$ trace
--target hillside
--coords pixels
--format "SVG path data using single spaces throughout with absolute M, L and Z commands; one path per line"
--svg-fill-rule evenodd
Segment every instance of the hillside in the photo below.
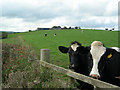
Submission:
M 92 30 L 84 30 L 84 32 L 80 30 L 49 30 L 41 31 L 43 30 L 39 31 L 36 31 L 20 33 L 13 34 L 9 34 L 7 39 L 3 39 L 2 42 L 3 40 L 2 46 L 3 44 L 2 51 L 2 58 L 3 66 L 2 78 L 3 84 L 2 84 L 4 88 L 10 87 L 17 88 L 25 87 L 34 88 L 64 88 L 71 88 L 70 79 L 69 77 L 63 74 L 61 74 L 51 70 L 49 70 L 46 68 L 41 67 L 40 63 L 39 65 L 40 53 L 40 49 L 41 49 L 45 48 L 50 49 L 50 59 L 51 63 L 65 68 L 68 69 L 69 63 L 69 59 L 68 54 L 63 54 L 58 50 L 58 46 L 64 46 L 69 47 L 71 42 L 73 41 L 77 41 L 81 43 L 85 46 L 89 46 L 93 41 L 97 40 L 102 41 L 105 45 L 107 47 L 118 46 L 118 33 L 117 31 L 111 32 L 112 31 Z M 45 33 L 47 33 L 47 36 L 45 36 Z M 56 36 L 53 35 L 56 33 Z M 76 85 L 78 84 L 76 83 L 75 83 Z M 17 84 L 15 83 L 18 82 Z
M 40 50 L 41 49 L 46 48 L 50 49 L 51 62 L 57 65 L 64 66 L 62 67 L 68 68 L 68 64 L 69 64 L 68 60 L 68 56 L 65 55 L 60 53 L 58 50 L 58 46 L 64 46 L 69 47 L 70 43 L 73 41 L 77 41 L 81 43 L 85 46 L 89 46 L 92 42 L 98 40 L 103 42 L 106 47 L 113 47 L 113 46 L 120 47 L 120 46 L 118 46 L 118 32 L 116 31 L 110 32 L 112 31 L 95 30 L 84 30 L 84 32 L 83 32 L 80 30 L 47 30 L 43 31 L 36 31 L 23 33 L 13 34 L 9 35 L 9 38 L 5 40 L 2 41 L 5 42 L 12 42 L 11 39 L 12 37 L 21 36 L 23 40 L 31 46 L 37 53 L 39 56 Z M 47 37 L 44 36 L 45 33 L 47 33 Z M 58 35 L 54 36 L 54 34 L 55 33 Z

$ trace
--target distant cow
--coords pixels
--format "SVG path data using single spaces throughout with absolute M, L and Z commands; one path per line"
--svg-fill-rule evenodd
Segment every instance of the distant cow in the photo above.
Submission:
M 85 47 L 81 45 L 81 44 L 76 41 L 74 42 L 72 42 L 70 46 L 70 47 L 59 46 L 59 50 L 63 53 L 69 53 L 69 62 L 70 60 L 69 68 L 74 70 L 75 72 L 83 74 L 88 76 L 89 75 L 89 71 L 88 64 L 89 64 L 87 55 L 89 51 L 89 47 Z M 80 84 L 79 88 L 84 89 L 92 90 L 93 88 L 93 86 L 78 80 L 77 80 Z
M 81 32 L 84 32 L 84 30 L 81 30 Z
M 91 77 L 100 79 L 100 80 L 116 85 L 120 86 L 120 48 L 115 47 L 111 48 L 107 48 L 104 46 L 102 42 L 98 41 L 94 41 L 91 45 L 91 49 L 90 52 L 92 60 L 91 60 L 93 64 L 90 74 Z
M 56 33 L 53 35 L 56 36 Z
M 47 33 L 45 33 L 45 36 L 47 36 Z

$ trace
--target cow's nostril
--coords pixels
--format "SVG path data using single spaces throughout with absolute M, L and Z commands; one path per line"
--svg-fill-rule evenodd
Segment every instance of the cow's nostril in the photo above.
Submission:
M 98 79 L 97 77 L 93 77 L 91 78 Z
M 95 79 L 99 79 L 100 78 L 99 75 L 93 74 L 90 76 Z

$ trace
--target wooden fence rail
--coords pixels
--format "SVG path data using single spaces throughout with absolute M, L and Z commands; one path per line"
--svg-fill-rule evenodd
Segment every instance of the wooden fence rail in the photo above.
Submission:
M 64 74 L 71 77 L 82 81 L 95 86 L 98 87 L 95 89 L 108 88 L 114 88 L 116 90 L 120 90 L 120 87 L 119 87 L 115 85 L 110 84 L 96 79 L 83 75 L 72 71 L 64 68 L 62 67 L 57 66 L 52 64 L 50 64 L 50 60 L 49 49 L 41 49 L 41 53 L 40 64 L 45 67 L 52 69 L 56 71 Z

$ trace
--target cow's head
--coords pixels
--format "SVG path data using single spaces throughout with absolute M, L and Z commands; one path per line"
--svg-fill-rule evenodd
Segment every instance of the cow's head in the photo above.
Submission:
M 85 63 L 82 63 L 86 61 L 84 59 L 81 55 L 88 53 L 89 50 L 81 45 L 81 44 L 76 41 L 74 42 L 72 42 L 70 46 L 70 47 L 59 46 L 59 50 L 63 53 L 69 53 L 69 58 L 70 62 L 69 67 L 71 69 L 77 69 L 82 65 Z M 84 60 L 84 61 L 83 62 L 83 60 Z
M 98 41 L 94 41 L 91 45 L 91 49 L 90 52 L 92 56 L 92 60 L 93 64 L 90 74 L 91 77 L 96 78 L 98 79 L 100 76 L 102 72 L 102 71 L 104 68 L 105 61 L 102 61 L 105 59 L 101 59 L 102 55 L 106 52 L 106 48 L 104 46 L 102 42 Z

